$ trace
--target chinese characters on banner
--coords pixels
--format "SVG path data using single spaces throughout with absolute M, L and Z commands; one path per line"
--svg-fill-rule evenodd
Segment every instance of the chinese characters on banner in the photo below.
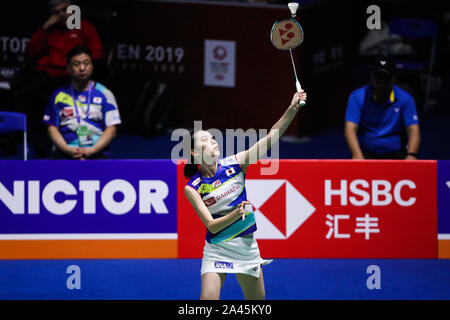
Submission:
M 354 233 L 363 233 L 365 236 L 365 240 L 370 240 L 370 233 L 380 233 L 380 229 L 378 229 L 378 217 L 371 217 L 368 213 L 363 217 L 356 217 L 356 228 L 354 229 Z M 336 215 L 334 216 L 327 214 L 327 220 L 325 223 L 329 228 L 329 229 L 326 235 L 326 239 L 335 238 L 350 238 L 351 234 L 343 234 L 339 233 L 339 220 L 349 220 L 351 216 L 347 215 Z

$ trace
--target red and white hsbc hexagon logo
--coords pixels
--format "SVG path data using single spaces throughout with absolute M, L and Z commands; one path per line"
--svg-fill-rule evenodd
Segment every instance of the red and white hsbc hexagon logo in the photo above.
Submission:
M 253 205 L 258 229 L 255 233 L 256 239 L 287 239 L 316 211 L 315 207 L 287 180 L 279 179 L 247 179 L 246 184 L 247 196 Z

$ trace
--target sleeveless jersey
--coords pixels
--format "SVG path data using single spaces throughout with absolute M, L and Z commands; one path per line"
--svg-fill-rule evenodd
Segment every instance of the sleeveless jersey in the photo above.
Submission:
M 203 201 L 214 219 L 230 213 L 241 202 L 247 200 L 247 196 L 245 186 L 245 176 L 237 160 L 235 155 L 219 160 L 217 171 L 214 177 L 208 178 L 202 176 L 200 172 L 192 176 L 187 185 L 195 189 L 200 195 Z M 253 210 L 246 214 L 245 220 L 239 219 L 227 227 L 215 234 L 212 233 L 207 230 L 206 241 L 213 244 L 250 234 L 256 231 L 256 225 Z

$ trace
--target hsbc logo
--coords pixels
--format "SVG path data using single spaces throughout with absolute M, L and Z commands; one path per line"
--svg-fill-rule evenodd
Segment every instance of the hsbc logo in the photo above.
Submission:
M 287 239 L 317 210 L 288 180 L 280 179 L 246 179 L 246 185 L 247 195 L 249 200 L 253 205 L 258 228 L 255 234 L 255 238 L 260 239 Z

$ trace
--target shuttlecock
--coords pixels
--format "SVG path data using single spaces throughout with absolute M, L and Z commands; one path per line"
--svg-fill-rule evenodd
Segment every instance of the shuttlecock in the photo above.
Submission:
M 296 13 L 299 6 L 299 3 L 295 2 L 291 2 L 293 3 L 288 3 L 288 6 L 291 13 L 292 18 L 295 18 L 296 17 Z

